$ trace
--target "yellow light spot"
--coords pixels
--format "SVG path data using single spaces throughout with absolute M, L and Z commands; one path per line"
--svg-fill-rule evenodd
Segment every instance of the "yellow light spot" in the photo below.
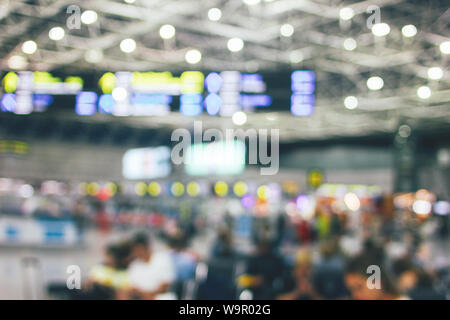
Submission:
M 240 197 L 244 196 L 247 192 L 248 190 L 247 185 L 243 182 L 238 182 L 234 184 L 234 188 L 233 189 L 236 196 Z
M 183 195 L 184 193 L 184 188 L 183 184 L 179 182 L 174 182 L 171 187 L 171 191 L 174 196 L 179 197 Z
M 147 185 L 145 183 L 141 182 L 140 182 L 135 185 L 135 190 L 136 194 L 140 196 L 144 196 L 146 193 L 147 189 Z
M 264 185 L 261 185 L 263 186 L 258 187 L 257 191 L 257 195 L 260 200 L 266 200 L 268 195 L 268 187 Z
M 18 82 L 18 76 L 17 74 L 13 72 L 10 72 L 6 74 L 2 81 L 5 92 L 10 93 L 15 92 Z
M 159 183 L 155 182 L 151 182 L 148 187 L 148 192 L 151 196 L 155 197 L 159 195 L 160 195 L 161 191 L 161 187 Z
M 87 193 L 92 196 L 96 196 L 98 193 L 99 189 L 99 185 L 97 183 L 93 182 L 94 183 L 89 183 L 87 186 Z
M 198 183 L 194 182 L 190 182 L 187 186 L 187 192 L 190 196 L 195 197 L 199 194 L 200 190 Z
M 106 185 L 106 187 L 109 191 L 111 196 L 115 195 L 117 191 L 117 187 L 114 183 L 110 182 L 109 181 Z
M 99 82 L 99 86 L 104 94 L 111 94 L 115 86 L 115 76 L 113 73 L 109 72 L 107 72 L 100 78 Z
M 216 183 L 214 188 L 217 195 L 221 197 L 223 197 L 227 195 L 228 191 L 228 187 L 227 183 L 223 182 L 224 181 L 220 181 Z

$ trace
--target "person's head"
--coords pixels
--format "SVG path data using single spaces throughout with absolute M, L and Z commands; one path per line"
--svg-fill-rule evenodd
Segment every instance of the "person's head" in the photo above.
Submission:
M 357 300 L 377 300 L 390 299 L 398 297 L 398 293 L 386 270 L 378 263 L 371 259 L 368 255 L 363 254 L 352 258 L 348 261 L 345 276 L 345 281 L 347 286 L 350 291 L 353 298 Z M 379 273 L 381 288 L 371 288 L 368 284 L 368 279 L 373 273 L 368 272 L 368 267 L 372 265 L 376 265 L 380 266 L 381 272 Z
M 392 268 L 397 278 L 397 286 L 402 292 L 406 292 L 412 289 L 416 286 L 418 279 L 418 271 L 411 260 L 407 258 L 402 258 L 393 262 Z
M 310 250 L 306 248 L 301 248 L 297 253 L 295 259 L 295 274 L 297 278 L 301 278 L 307 276 L 309 276 L 312 269 L 313 263 L 312 254 Z
M 320 245 L 320 253 L 322 257 L 322 258 L 327 259 L 332 257 L 336 255 L 339 251 L 339 246 L 337 241 L 335 240 L 337 239 L 333 239 L 325 241 Z
M 132 238 L 131 243 L 131 247 L 133 258 L 141 260 L 146 261 L 150 258 L 151 252 L 149 237 L 144 233 L 138 233 Z
M 105 252 L 105 264 L 113 268 L 118 269 L 124 269 L 128 266 L 130 259 L 130 243 L 122 241 L 118 243 L 114 243 L 107 246 Z

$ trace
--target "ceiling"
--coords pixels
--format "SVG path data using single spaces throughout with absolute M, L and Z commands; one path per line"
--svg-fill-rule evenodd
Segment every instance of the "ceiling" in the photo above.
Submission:
M 249 5 L 240 0 L 136 0 L 132 5 L 120 0 L 44 0 L 24 1 L 0 0 L 0 67 L 2 71 L 9 70 L 8 61 L 14 54 L 27 58 L 27 69 L 73 73 L 127 70 L 131 71 L 232 70 L 255 72 L 301 69 L 310 69 L 316 71 L 318 92 L 315 115 L 305 118 L 294 117 L 288 112 L 260 113 L 250 114 L 245 127 L 280 129 L 281 137 L 284 141 L 317 139 L 337 136 L 357 136 L 395 131 L 400 123 L 405 121 L 421 129 L 440 127 L 450 129 L 450 90 L 449 55 L 442 54 L 439 49 L 441 42 L 450 41 L 450 9 L 446 0 L 413 1 L 401 0 L 344 1 L 334 0 L 261 0 L 255 5 Z M 130 126 L 167 127 L 191 126 L 193 119 L 172 112 L 170 116 L 146 118 L 120 118 Z M 71 30 L 67 27 L 67 7 L 76 4 L 83 11 L 89 9 L 98 12 L 98 22 Z M 381 22 L 388 23 L 392 31 L 385 37 L 375 37 L 367 26 L 367 20 L 371 14 L 366 12 L 370 5 L 380 6 Z M 233 124 L 229 118 L 202 116 L 206 127 L 221 127 Z M 185 52 L 194 48 L 202 52 L 202 62 L 193 66 L 185 62 Z M 384 79 L 384 88 L 379 91 L 369 91 L 366 85 L 367 78 L 377 75 Z M 159 30 L 163 24 L 172 24 L 176 29 L 176 36 L 169 40 L 160 39 Z M 240 37 L 245 43 L 244 50 L 232 54 L 227 48 L 228 39 Z M 134 52 L 127 54 L 120 50 L 120 42 L 126 38 L 134 38 L 138 46 Z M 31 39 L 37 42 L 38 50 L 35 54 L 26 56 L 21 51 L 22 42 Z M 49 40 L 48 31 L 57 25 L 65 28 L 65 37 L 60 41 Z M 103 52 L 103 60 L 97 63 L 88 63 L 84 57 L 90 49 Z M 346 110 L 342 101 L 349 95 L 358 97 L 359 104 L 356 110 Z M 440 81 L 428 79 L 428 68 L 436 66 L 445 70 Z M 408 24 L 414 24 L 419 32 L 412 38 L 403 38 L 401 28 Z M 427 100 L 417 98 L 417 89 L 424 84 L 430 87 L 433 95 Z M 280 27 L 288 22 L 296 30 L 292 37 L 280 37 Z M 349 21 L 338 18 L 342 7 L 351 7 L 356 15 Z M 214 7 L 221 8 L 222 18 L 218 21 L 209 21 L 208 10 Z M 358 47 L 352 51 L 345 50 L 343 44 L 346 38 L 354 38 Z M 91 121 L 109 121 L 107 117 L 99 116 Z

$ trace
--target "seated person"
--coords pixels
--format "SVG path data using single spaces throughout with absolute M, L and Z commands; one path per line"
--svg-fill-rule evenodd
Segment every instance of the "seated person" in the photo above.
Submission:
M 103 263 L 92 267 L 89 273 L 89 277 L 85 285 L 86 290 L 77 298 L 82 299 L 123 299 L 123 294 L 121 293 L 129 288 L 129 282 L 127 268 L 129 261 L 130 250 L 128 243 L 121 243 L 117 244 L 112 244 L 107 247 L 105 253 L 105 259 Z
M 175 279 L 175 269 L 171 258 L 169 254 L 164 252 L 156 252 L 151 249 L 148 236 L 143 233 L 135 235 L 131 242 L 133 261 L 129 267 L 129 274 L 130 288 L 127 292 L 128 298 L 141 299 L 145 300 L 164 299 L 170 300 L 175 299 L 174 295 L 168 292 L 171 285 Z

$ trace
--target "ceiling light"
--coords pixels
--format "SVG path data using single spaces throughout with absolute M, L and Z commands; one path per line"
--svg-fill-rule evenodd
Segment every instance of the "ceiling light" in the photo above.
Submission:
M 281 35 L 284 37 L 291 37 L 294 33 L 294 27 L 290 24 L 285 24 L 281 26 L 280 31 Z
M 127 39 L 122 40 L 120 44 L 120 48 L 123 52 L 128 53 L 129 53 L 133 52 L 136 48 L 136 43 L 133 39 L 129 38 Z
M 49 37 L 51 40 L 58 41 L 62 39 L 64 37 L 65 33 L 64 29 L 60 27 L 55 27 L 51 29 L 50 29 L 49 33 Z
M 175 36 L 176 30 L 174 26 L 170 25 L 163 25 L 160 29 L 159 33 L 161 37 L 162 38 L 167 40 L 172 38 Z
M 242 50 L 244 46 L 244 43 L 242 39 L 238 38 L 233 38 L 229 40 L 227 45 L 228 49 L 232 52 L 238 52 Z
M 37 48 L 37 43 L 31 40 L 27 40 L 29 41 L 25 41 L 22 46 L 22 50 L 25 54 L 29 54 L 30 55 L 36 52 Z
M 92 49 L 87 51 L 86 50 L 85 57 L 84 55 L 86 61 L 89 63 L 97 63 L 101 62 L 103 58 L 103 54 L 101 50 Z
M 442 78 L 443 76 L 443 70 L 439 67 L 433 67 L 428 69 L 428 77 L 433 80 L 438 80 Z
M 413 37 L 417 34 L 417 28 L 413 25 L 406 25 L 402 28 L 402 32 L 403 36 L 408 38 Z
M 353 18 L 354 16 L 354 10 L 351 8 L 347 7 L 340 9 L 339 15 L 342 20 L 349 20 Z
M 348 109 L 352 110 L 357 108 L 358 106 L 358 99 L 354 96 L 349 96 L 345 98 L 344 103 L 345 107 Z
M 8 67 L 11 69 L 21 70 L 26 68 L 25 67 L 27 66 L 27 62 L 25 58 L 21 56 L 16 55 L 12 55 L 8 60 Z
M 193 49 L 186 52 L 185 59 L 189 64 L 196 64 L 200 62 L 202 58 L 202 56 L 201 52 L 195 49 Z
M 255 5 L 260 3 L 260 0 L 243 0 L 244 3 L 250 6 Z
M 97 20 L 98 16 L 96 12 L 92 10 L 85 10 L 81 15 L 81 22 L 87 25 L 95 23 Z
M 444 54 L 450 54 L 450 41 L 446 41 L 446 42 L 441 43 L 440 47 L 440 51 Z
M 222 13 L 220 9 L 216 8 L 211 8 L 208 12 L 208 16 L 209 20 L 214 21 L 219 21 L 221 19 L 222 15 Z
M 355 49 L 356 49 L 357 45 L 356 41 L 352 38 L 348 38 L 344 41 L 343 45 L 345 49 L 346 50 L 351 51 Z
M 388 35 L 390 32 L 390 27 L 388 24 L 384 23 L 376 23 L 378 24 L 374 24 L 371 30 L 372 30 L 372 32 L 375 36 L 382 37 Z
M 137 0 L 125 0 L 123 1 L 129 4 L 131 4 L 135 2 Z
M 377 76 L 373 76 L 375 77 L 370 77 L 367 81 L 367 86 L 369 89 L 374 91 L 382 89 L 384 85 L 384 82 L 382 78 Z
M 293 64 L 300 63 L 302 60 L 303 62 L 304 57 L 301 51 L 300 50 L 296 50 L 291 52 L 289 58 L 291 63 L 295 63 Z
M 422 99 L 426 99 L 430 98 L 431 94 L 431 89 L 427 86 L 422 86 L 418 88 L 417 93 L 418 97 Z
M 240 111 L 236 112 L 235 112 L 232 117 L 232 120 L 235 125 L 240 126 L 244 125 L 247 121 L 247 116 L 244 112 Z

